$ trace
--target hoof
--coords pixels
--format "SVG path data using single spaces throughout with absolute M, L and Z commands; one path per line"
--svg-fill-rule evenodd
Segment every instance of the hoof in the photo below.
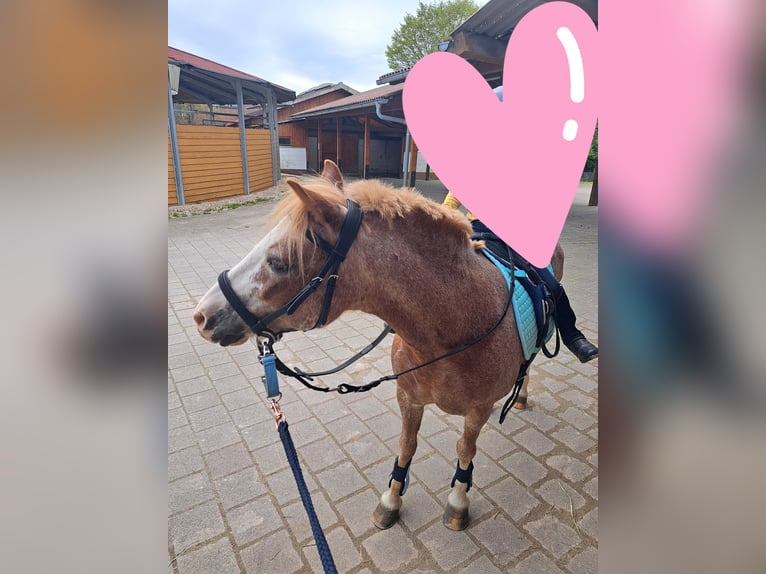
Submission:
M 520 397 L 514 402 L 513 406 L 515 409 L 522 410 L 527 408 L 527 398 L 525 397 Z
M 468 527 L 470 521 L 469 518 L 468 508 L 458 509 L 453 508 L 450 504 L 447 504 L 443 517 L 443 522 L 444 526 L 451 530 L 457 531 L 461 531 Z
M 378 529 L 384 530 L 389 528 L 397 522 L 399 518 L 399 510 L 392 510 L 386 509 L 379 504 L 378 505 L 371 517 L 373 523 Z

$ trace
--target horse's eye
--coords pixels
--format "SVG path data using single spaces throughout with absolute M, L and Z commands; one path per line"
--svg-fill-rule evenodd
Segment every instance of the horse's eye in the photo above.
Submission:
M 285 273 L 289 271 L 289 266 L 286 261 L 280 258 L 276 257 L 269 257 L 267 261 L 268 265 L 274 272 L 279 273 Z

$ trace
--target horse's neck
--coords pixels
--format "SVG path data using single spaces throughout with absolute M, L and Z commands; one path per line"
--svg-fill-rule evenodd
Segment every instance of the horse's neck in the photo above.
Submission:
M 452 239 L 445 240 L 431 230 L 399 221 L 391 228 L 380 222 L 364 240 L 354 275 L 356 295 L 352 307 L 376 315 L 385 321 L 408 342 L 425 351 L 440 350 L 452 347 L 474 336 L 484 328 L 488 327 L 501 311 L 505 293 L 502 277 L 474 252 L 468 241 L 459 245 Z

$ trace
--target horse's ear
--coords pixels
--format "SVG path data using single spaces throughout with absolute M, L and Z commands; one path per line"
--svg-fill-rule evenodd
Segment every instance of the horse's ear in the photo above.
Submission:
M 327 158 L 324 162 L 323 170 L 321 176 L 329 180 L 337 187 L 342 190 L 344 181 L 343 182 L 343 177 L 339 167 L 332 161 Z
M 333 225 L 338 217 L 342 217 L 342 211 L 339 206 L 328 201 L 319 193 L 313 190 L 309 187 L 304 186 L 295 179 L 289 178 L 285 181 L 306 207 L 309 214 L 316 222 Z

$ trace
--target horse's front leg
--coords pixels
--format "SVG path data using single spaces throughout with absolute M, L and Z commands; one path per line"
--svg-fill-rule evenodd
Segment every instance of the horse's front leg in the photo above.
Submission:
M 417 436 L 421 423 L 425 406 L 412 404 L 408 396 L 397 385 L 397 397 L 402 417 L 402 430 L 399 441 L 399 456 L 395 459 L 394 467 L 389 484 L 389 489 L 383 493 L 377 506 L 372 515 L 372 520 L 376 527 L 383 529 L 387 529 L 397 522 L 401 505 L 401 496 L 405 493 L 408 481 L 409 467 L 417 447 Z
M 451 483 L 452 489 L 449 494 L 443 517 L 443 525 L 452 530 L 463 530 L 469 525 L 469 501 L 466 493 L 471 488 L 473 466 L 472 461 L 476 453 L 476 443 L 479 433 L 491 414 L 492 404 L 483 407 L 470 411 L 464 418 L 464 431 L 457 443 L 458 464 Z

